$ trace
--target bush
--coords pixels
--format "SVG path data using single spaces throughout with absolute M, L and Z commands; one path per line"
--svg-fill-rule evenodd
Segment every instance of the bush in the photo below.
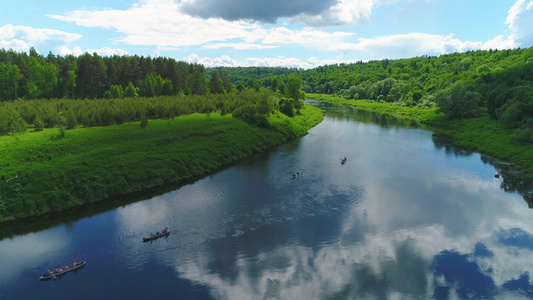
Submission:
M 295 104 L 294 106 L 295 101 L 293 99 L 287 98 L 281 98 L 279 102 L 280 111 L 286 115 L 290 117 L 294 117 L 295 115 Z
M 148 119 L 149 120 L 147 116 L 143 116 L 141 117 L 140 128 L 142 128 L 143 129 L 147 127 L 148 123 Z
M 43 130 L 45 125 L 44 123 L 39 116 L 36 116 L 33 122 L 35 130 L 36 131 L 41 131 Z
M 516 129 L 511 136 L 511 140 L 516 143 L 533 143 L 533 129 L 529 128 L 524 128 L 526 129 Z
M 232 116 L 242 120 L 253 126 L 268 127 L 269 123 L 267 118 L 269 114 L 270 108 L 265 105 L 256 106 L 252 105 L 248 105 L 237 108 L 233 111 Z
M 24 133 L 25 132 L 27 128 L 27 124 L 22 118 L 20 115 L 15 115 L 12 120 L 9 126 L 9 129 L 11 133 L 16 134 Z
M 72 129 L 76 128 L 78 124 L 77 119 L 75 115 L 72 111 L 70 111 L 67 113 L 66 120 L 67 129 Z
M 472 90 L 472 88 L 468 82 L 464 81 L 458 81 L 446 89 L 438 91 L 435 95 L 435 99 L 438 107 L 438 112 L 443 112 L 448 119 L 479 117 L 486 111 L 482 106 L 482 98 L 480 94 Z

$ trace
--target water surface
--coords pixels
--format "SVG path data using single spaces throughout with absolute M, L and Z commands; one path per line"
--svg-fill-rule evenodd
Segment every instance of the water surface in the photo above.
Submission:
M 494 176 L 503 170 L 491 164 L 490 159 L 455 148 L 445 141 L 433 138 L 431 131 L 409 126 L 410 122 L 348 108 L 322 105 L 327 112 L 325 119 L 306 136 L 240 162 L 229 168 L 180 188 L 142 201 L 120 204 L 108 210 L 85 213 L 63 213 L 29 225 L 15 224 L 2 228 L 3 238 L 0 242 L 0 299 L 58 299 L 58 295 L 75 294 L 77 299 L 157 299 L 396 299 L 533 298 L 530 272 L 533 268 L 533 230 L 532 213 L 519 191 L 527 190 L 522 181 Z M 68 264 L 73 260 L 86 260 L 88 266 L 55 280 L 40 282 L 38 278 L 44 270 Z M 166 226 L 171 230 L 170 236 L 148 243 L 142 243 L 142 237 Z M 346 164 L 339 163 L 343 157 L 347 158 Z

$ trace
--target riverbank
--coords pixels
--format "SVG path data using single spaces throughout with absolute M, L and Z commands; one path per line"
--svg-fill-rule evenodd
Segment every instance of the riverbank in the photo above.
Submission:
M 305 94 L 308 98 L 327 102 L 353 106 L 362 109 L 375 111 L 383 113 L 395 115 L 414 120 L 429 127 L 436 135 L 444 136 L 454 141 L 455 145 L 464 149 L 474 151 L 505 161 L 515 164 L 521 171 L 528 180 L 533 181 L 533 145 L 529 144 L 518 144 L 511 141 L 512 131 L 505 128 L 496 120 L 491 120 L 487 115 L 479 118 L 448 120 L 444 119 L 443 114 L 436 112 L 436 108 L 411 107 L 400 106 L 389 103 L 384 103 L 362 100 L 348 100 L 344 98 L 330 95 L 314 94 Z
M 140 122 L 131 122 L 119 125 L 80 128 L 64 131 L 64 138 L 58 128 L 0 137 L 0 222 L 28 216 L 36 216 L 110 198 L 129 193 L 135 193 L 169 184 L 184 182 L 192 178 L 204 176 L 228 164 L 294 138 L 305 135 L 308 130 L 322 121 L 322 110 L 307 104 L 293 119 L 277 112 L 269 117 L 271 128 L 254 127 L 229 115 L 221 115 L 217 113 L 188 115 L 166 120 L 150 120 L 145 128 L 141 128 Z

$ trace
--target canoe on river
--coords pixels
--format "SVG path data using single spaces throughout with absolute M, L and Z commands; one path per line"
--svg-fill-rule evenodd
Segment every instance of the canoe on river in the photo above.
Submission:
M 146 242 L 154 240 L 164 236 L 168 236 L 170 233 L 170 231 L 166 230 L 166 231 L 164 230 L 163 232 L 155 234 L 156 235 L 152 235 L 145 237 L 143 237 L 143 242 Z
M 40 277 L 40 280 L 47 280 L 64 275 L 64 274 L 80 268 L 84 267 L 86 263 L 87 262 L 83 261 L 74 265 L 75 264 L 71 264 L 70 266 L 59 267 L 60 271 L 56 270 L 52 272 L 48 271 Z

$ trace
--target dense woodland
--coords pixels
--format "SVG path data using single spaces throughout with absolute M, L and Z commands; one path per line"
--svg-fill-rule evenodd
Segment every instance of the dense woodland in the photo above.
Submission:
M 32 48 L 28 54 L 24 52 L 20 53 L 10 50 L 0 50 L 0 101 L 19 99 L 44 99 L 60 98 L 83 99 L 132 97 L 137 96 L 146 97 L 183 94 L 204 95 L 209 87 L 206 78 L 205 69 L 202 65 L 185 63 L 168 58 L 153 58 L 141 56 L 111 56 L 101 57 L 95 53 L 91 54 L 87 53 L 78 57 L 70 55 L 66 56 L 54 55 L 50 53 L 46 56 L 40 55 Z M 223 84 L 228 85 L 227 79 Z
M 307 70 L 300 69 L 256 67 L 216 68 L 206 70 L 202 65 L 180 62 L 170 58 L 134 56 L 116 56 L 104 57 L 87 53 L 79 57 L 48 54 L 44 57 L 31 48 L 29 53 L 18 53 L 11 50 L 0 50 L 0 100 L 3 106 L 0 112 L 0 134 L 23 132 L 26 125 L 35 126 L 53 127 L 65 120 L 76 118 L 78 124 L 89 126 L 110 124 L 111 120 L 105 116 L 109 103 L 91 99 L 133 99 L 139 97 L 153 97 L 183 95 L 239 94 L 244 90 L 270 90 L 288 99 L 298 99 L 302 97 L 299 90 L 309 93 L 333 94 L 350 99 L 363 99 L 405 106 L 437 107 L 448 119 L 478 117 L 487 114 L 505 127 L 514 130 L 513 139 L 517 142 L 533 142 L 533 48 L 501 50 L 475 51 L 442 55 L 437 57 L 427 56 L 395 60 L 385 60 L 323 66 Z M 53 99 L 57 105 L 67 105 L 56 99 L 82 99 L 73 106 L 88 108 L 72 116 L 73 110 L 54 108 L 58 115 L 52 118 L 29 113 L 18 108 L 22 103 L 11 107 L 5 103 L 22 102 L 16 99 Z M 167 117 L 167 113 L 150 113 L 144 112 L 135 112 L 134 120 L 148 113 L 150 118 Z M 130 119 L 115 115 L 114 124 Z M 124 109 L 126 114 L 132 114 L 127 104 L 120 104 Z M 297 102 L 286 104 L 289 115 L 291 106 L 299 106 Z M 87 122 L 86 114 L 96 116 Z M 97 104 L 103 106 L 97 109 L 92 106 Z M 172 112 L 177 116 L 183 112 Z M 40 107 L 39 111 L 47 110 Z
M 32 48 L 28 53 L 18 53 L 11 50 L 0 50 L 0 135 L 22 133 L 31 128 L 36 131 L 56 127 L 71 129 L 81 126 L 102 126 L 146 119 L 165 119 L 195 113 L 208 113 L 217 111 L 222 114 L 233 113 L 235 109 L 239 108 L 235 116 L 257 125 L 266 126 L 266 116 L 270 109 L 277 109 L 292 117 L 302 106 L 299 77 L 291 77 L 283 88 L 284 94 L 277 93 L 254 95 L 254 88 L 241 86 L 234 90 L 227 74 L 221 69 L 210 70 L 208 79 L 205 68 L 201 65 L 184 63 L 168 58 L 156 58 L 133 56 L 121 56 L 101 57 L 95 53 L 91 54 L 87 53 L 78 57 L 70 56 L 40 55 Z
M 436 57 L 426 56 L 407 59 L 375 61 L 323 66 L 308 70 L 286 69 L 286 74 L 277 68 L 224 68 L 234 85 L 259 86 L 275 90 L 284 89 L 289 76 L 297 75 L 302 81 L 302 90 L 307 93 L 332 94 L 349 99 L 364 99 L 372 101 L 387 102 L 404 106 L 436 107 L 449 119 L 477 117 L 487 114 L 493 119 L 497 119 L 505 127 L 513 130 L 513 141 L 533 143 L 533 48 L 523 49 L 495 50 L 448 54 Z

